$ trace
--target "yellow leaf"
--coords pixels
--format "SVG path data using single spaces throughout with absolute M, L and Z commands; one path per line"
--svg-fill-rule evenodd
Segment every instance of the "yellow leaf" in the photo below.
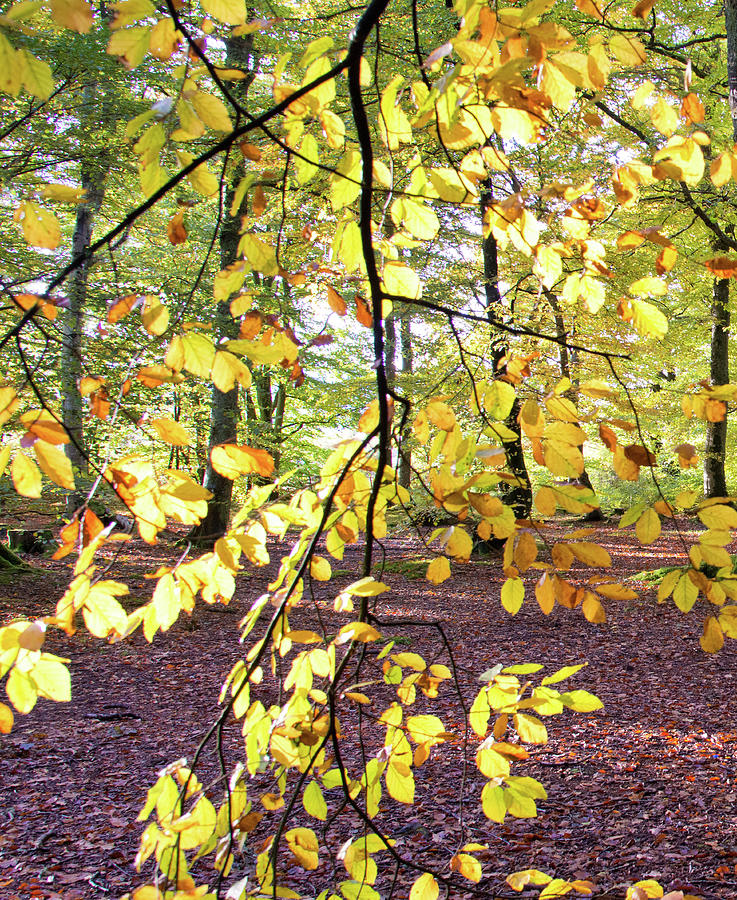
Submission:
M 409 900 L 436 900 L 439 896 L 439 886 L 435 878 L 431 873 L 425 872 L 416 879 L 411 888 L 409 896 Z
M 695 603 L 698 596 L 698 588 L 689 576 L 687 572 L 681 574 L 673 590 L 673 598 L 676 605 L 681 611 L 685 613 L 689 612 Z
M 19 494 L 31 498 L 41 498 L 41 474 L 35 463 L 31 460 L 22 452 L 17 452 L 11 465 L 11 476 L 16 490 Z
M 697 514 L 699 518 L 708 529 L 717 530 L 727 530 L 737 528 L 737 511 L 731 507 L 723 504 L 716 504 L 699 510 Z
M 58 702 L 69 702 L 71 698 L 71 684 L 70 673 L 63 660 L 49 654 L 43 653 L 40 659 L 32 669 L 31 676 L 39 696 Z
M 22 414 L 20 418 L 29 433 L 51 444 L 65 444 L 69 442 L 69 437 L 62 423 L 51 413 L 45 410 L 31 410 Z
M 341 645 L 353 641 L 364 643 L 375 641 L 381 639 L 381 634 L 372 626 L 367 623 L 356 621 L 347 624 L 341 627 L 335 639 L 335 645 Z
M 42 440 L 37 440 L 34 444 L 34 451 L 41 469 L 54 483 L 68 490 L 73 490 L 75 486 L 71 462 L 65 453 L 52 444 Z
M 619 33 L 614 35 L 610 41 L 609 48 L 612 54 L 625 66 L 638 66 L 644 63 L 647 59 L 647 55 L 643 44 L 635 38 L 630 38 L 623 34 Z
M 516 615 L 523 603 L 525 590 L 523 581 L 518 578 L 507 578 L 505 581 L 501 591 L 501 602 L 506 611 L 512 615 Z
M 250 387 L 252 382 L 251 372 L 246 364 L 233 354 L 223 350 L 216 350 L 211 372 L 213 384 L 223 393 L 227 393 L 233 389 L 236 382 L 246 389 Z
M 217 815 L 213 804 L 202 795 L 193 808 L 189 812 L 173 821 L 170 826 L 171 830 L 177 835 L 181 849 L 191 849 L 196 848 L 207 842 L 215 830 Z
M 215 350 L 212 340 L 204 335 L 192 331 L 180 337 L 183 356 L 183 367 L 196 376 L 203 378 L 209 378 L 214 360 Z
M 246 19 L 246 7 L 245 0 L 201 0 L 201 4 L 206 13 L 216 19 L 226 24 L 235 25 L 239 25 L 245 23 Z
M 384 265 L 383 273 L 384 287 L 387 293 L 401 298 L 418 299 L 422 296 L 422 285 L 418 275 L 414 270 L 405 264 L 398 261 L 387 260 Z
M 594 567 L 608 567 L 612 565 L 611 557 L 606 549 L 594 543 L 582 541 L 583 542 L 572 542 L 567 545 L 578 560 L 586 565 Z
M 724 646 L 724 634 L 721 626 L 715 617 L 708 617 L 704 624 L 703 633 L 700 639 L 700 644 L 703 650 L 708 653 L 716 653 Z
M 641 300 L 629 300 L 624 298 L 619 302 L 618 311 L 620 317 L 627 321 L 631 321 L 638 332 L 645 337 L 652 337 L 658 340 L 662 339 L 668 331 L 668 321 L 664 314 L 652 304 Z
M 264 450 L 243 445 L 223 444 L 213 448 L 211 455 L 212 465 L 218 473 L 232 480 L 241 475 L 257 474 L 267 478 L 274 472 L 274 462 L 272 457 Z
M 414 777 L 410 768 L 402 763 L 397 761 L 392 760 L 388 766 L 385 773 L 385 779 L 388 792 L 392 798 L 398 802 L 410 805 L 414 803 L 415 785 Z
M 531 715 L 522 713 L 514 714 L 513 722 L 521 740 L 526 743 L 541 744 L 546 743 L 548 738 L 547 731 L 543 723 L 538 719 Z
M 157 336 L 163 335 L 167 330 L 169 323 L 169 313 L 167 307 L 154 297 L 146 296 L 144 299 L 144 305 L 142 311 L 142 322 L 146 331 L 150 334 Z
M 430 582 L 437 585 L 447 580 L 451 574 L 450 563 L 446 557 L 440 556 L 433 560 L 429 565 L 426 572 L 426 579 Z
M 84 34 L 89 32 L 93 23 L 93 13 L 89 4 L 83 0 L 51 0 L 51 14 L 54 21 L 66 28 L 73 31 Z
M 540 886 L 546 885 L 552 880 L 550 876 L 539 870 L 533 869 L 529 869 L 513 873 L 506 878 L 507 883 L 514 891 L 521 892 L 529 884 Z
M 629 285 L 629 292 L 635 296 L 665 296 L 668 290 L 668 286 L 666 282 L 659 278 L 648 276 L 640 279 Z
M 28 714 L 34 707 L 38 698 L 38 694 L 35 684 L 28 675 L 22 672 L 17 668 L 13 668 L 8 676 L 5 687 L 8 698 L 17 711 L 23 714 Z
M 140 64 L 148 51 L 151 26 L 136 26 L 115 31 L 111 36 L 107 48 L 107 54 L 120 57 L 128 68 L 134 68 Z
M 646 545 L 651 544 L 659 538 L 661 533 L 661 521 L 656 511 L 652 508 L 647 508 L 637 521 L 635 530 L 638 538 L 641 544 Z
M 192 446 L 192 441 L 188 433 L 180 423 L 164 417 L 151 419 L 150 423 L 159 435 L 162 440 L 173 446 Z
M 431 399 L 426 408 L 426 416 L 430 423 L 444 431 L 451 431 L 454 427 L 456 423 L 456 419 L 455 414 L 450 406 L 442 400 L 436 399 Z
M 312 779 L 305 789 L 302 800 L 303 806 L 308 815 L 324 822 L 327 818 L 327 806 L 321 789 L 318 783 Z
M 651 120 L 655 128 L 668 138 L 676 131 L 679 125 L 679 116 L 678 111 L 668 104 L 664 98 L 660 97 L 651 109 Z
M 4 703 L 0 702 L 0 733 L 4 734 L 8 734 L 11 732 L 14 722 L 14 716 L 11 708 Z
M 316 580 L 325 582 L 330 580 L 332 574 L 332 570 L 329 561 L 323 557 L 319 556 L 314 556 L 311 561 L 310 566 L 310 575 Z
M 470 557 L 473 547 L 473 543 L 469 534 L 460 526 L 454 526 L 449 539 L 445 547 L 446 553 L 455 560 L 462 561 L 467 561 Z
M 56 249 L 61 241 L 61 225 L 54 215 L 33 201 L 23 201 L 20 205 L 16 215 L 20 221 L 24 237 L 30 245 L 46 249 Z
M 469 854 L 464 853 L 460 853 L 453 856 L 451 860 L 451 870 L 458 873 L 473 883 L 477 883 L 481 880 L 482 874 L 482 868 L 480 862 L 474 857 Z
M 549 517 L 555 515 L 557 504 L 555 493 L 550 487 L 544 486 L 537 491 L 535 498 L 535 505 L 542 516 Z
M 582 610 L 586 619 L 593 624 L 602 624 L 606 622 L 606 615 L 603 606 L 593 593 L 586 592 L 582 605 Z
M 553 610 L 556 601 L 554 584 L 549 574 L 545 572 L 536 584 L 535 589 L 536 598 L 541 609 L 545 615 L 549 615 Z

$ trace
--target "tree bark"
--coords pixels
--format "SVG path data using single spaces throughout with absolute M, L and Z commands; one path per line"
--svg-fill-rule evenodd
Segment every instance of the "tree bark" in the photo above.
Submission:
M 232 501 L 233 481 L 219 474 L 212 465 L 211 454 L 214 447 L 226 443 L 237 443 L 237 428 L 239 416 L 239 389 L 237 383 L 230 392 L 222 392 L 213 384 L 211 398 L 211 412 L 207 464 L 203 484 L 212 493 L 205 518 L 190 531 L 189 540 L 203 546 L 210 546 L 228 530 Z M 225 268 L 236 260 L 240 233 L 241 209 L 237 210 L 235 216 L 229 215 L 236 191 L 231 185 L 226 192 L 225 212 L 220 232 L 220 249 L 221 267 Z M 252 34 L 240 37 L 232 37 L 227 40 L 226 66 L 238 67 L 253 73 L 253 45 Z M 236 338 L 238 330 L 230 312 L 230 302 L 226 300 L 218 303 L 216 311 L 216 334 L 221 337 Z M 240 103 L 246 99 L 248 88 L 253 76 L 233 83 L 230 89 Z
M 729 332 L 730 328 L 729 283 L 728 279 L 714 279 L 711 311 L 710 377 L 713 385 L 729 384 Z M 727 429 L 726 415 L 724 421 L 707 423 L 704 458 L 704 493 L 706 497 L 727 496 L 727 489 L 725 468 Z M 733 137 L 737 142 L 737 0 L 725 0 L 725 28 L 727 36 L 727 75 L 729 104 L 733 127 Z M 727 248 L 716 246 L 717 251 Z
M 68 495 L 66 501 L 66 513 L 69 517 L 84 503 L 87 491 L 80 482 L 88 472 L 88 454 L 83 431 L 83 402 L 78 382 L 83 372 L 83 353 L 84 315 L 87 302 L 89 276 L 92 260 L 88 253 L 91 243 L 94 219 L 101 206 L 104 195 L 104 160 L 83 160 L 81 171 L 81 185 L 85 192 L 84 200 L 78 205 L 72 242 L 72 257 L 85 256 L 84 262 L 73 272 L 69 280 L 68 306 L 62 314 L 61 368 L 62 422 L 70 438 L 64 449 L 73 467 L 77 488 Z M 83 92 L 84 117 L 93 117 L 97 94 L 94 85 L 86 85 Z
M 401 359 L 401 371 L 404 376 L 412 375 L 414 363 L 414 354 L 412 341 L 411 320 L 411 311 L 408 306 L 403 312 L 400 321 Z M 410 428 L 406 428 L 400 438 L 400 457 L 398 477 L 399 484 L 406 489 L 410 487 L 412 467 L 411 458 L 411 449 L 409 445 Z
M 729 384 L 729 339 L 730 321 L 729 298 L 729 279 L 715 279 L 713 285 L 713 299 L 711 309 L 712 328 L 710 350 L 710 378 L 713 385 Z M 723 421 L 707 423 L 704 460 L 704 493 L 706 497 L 724 496 L 728 494 L 725 470 L 727 430 L 726 414 Z
M 553 312 L 555 322 L 557 339 L 562 342 L 558 344 L 561 377 L 566 378 L 571 382 L 571 389 L 563 394 L 574 403 L 576 399 L 576 390 L 579 382 L 574 370 L 574 366 L 577 362 L 577 356 L 574 352 L 570 353 L 567 345 L 568 333 L 565 327 L 565 322 L 556 297 L 551 291 L 544 289 L 545 296 Z M 579 484 L 593 492 L 593 486 L 589 475 L 585 467 L 576 480 Z M 594 507 L 584 514 L 583 518 L 587 521 L 600 521 L 603 517 L 600 507 Z
M 532 506 L 532 492 L 523 451 L 521 428 L 518 420 L 521 404 L 516 397 L 514 404 L 504 424 L 515 434 L 515 439 L 504 444 L 507 458 L 507 467 L 517 480 L 517 484 L 500 483 L 499 487 L 505 502 L 513 508 L 517 518 L 525 518 L 529 516 Z M 493 328 L 497 321 L 511 320 L 511 314 L 504 312 L 499 284 L 498 250 L 496 240 L 491 232 L 483 238 L 482 248 L 484 268 L 484 278 L 487 316 Z M 493 377 L 498 378 L 505 373 L 499 367 L 510 349 L 505 333 L 497 333 L 492 339 L 491 349 L 492 357 Z M 490 190 L 482 198 L 482 214 L 487 204 L 492 201 Z

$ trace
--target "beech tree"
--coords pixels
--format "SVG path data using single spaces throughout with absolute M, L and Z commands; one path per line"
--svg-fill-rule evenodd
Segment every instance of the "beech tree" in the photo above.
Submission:
M 0 704 L 0 731 L 43 699 L 70 700 L 69 662 L 43 649 L 49 630 L 85 628 L 100 640 L 123 641 L 140 629 L 148 642 L 201 603 L 229 603 L 246 562 L 259 569 L 280 556 L 279 571 L 265 589 L 255 588 L 242 627 L 243 656 L 225 677 L 211 727 L 188 760 L 171 761 L 148 788 L 137 864 L 145 884 L 131 887 L 133 899 L 204 897 L 298 897 L 284 862 L 314 873 L 314 896 L 354 900 L 396 895 L 397 872 L 412 873 L 411 900 L 472 894 L 484 875 L 473 834 L 439 866 L 412 855 L 392 838 L 403 807 L 434 788 L 422 765 L 454 740 L 486 780 L 479 797 L 460 786 L 459 803 L 479 803 L 490 822 L 533 817 L 546 788 L 524 773 L 525 745 L 548 740 L 542 717 L 601 708 L 584 688 L 557 689 L 584 668 L 571 662 L 548 674 L 534 661 L 487 671 L 471 704 L 465 702 L 441 620 L 429 626 L 433 652 L 399 649 L 391 635 L 418 625 L 386 614 L 386 587 L 374 565 L 376 549 L 394 516 L 429 502 L 452 522 L 420 535 L 433 554 L 425 579 L 441 585 L 479 541 L 499 541 L 502 609 L 514 616 L 526 601 L 604 625 L 607 599 L 633 599 L 635 592 L 606 574 L 612 558 L 587 529 L 550 544 L 544 524 L 560 511 L 581 516 L 600 506 L 583 454 L 642 492 L 620 520 L 647 546 L 659 540 L 663 519 L 691 512 L 706 528 L 687 548 L 689 562 L 663 578 L 657 599 L 703 617 L 702 650 L 714 654 L 737 633 L 737 582 L 728 550 L 737 515 L 719 478 L 707 479 L 707 497 L 683 487 L 666 495 L 640 391 L 668 361 L 668 313 L 714 290 L 714 339 L 699 321 L 697 340 L 713 354 L 710 374 L 683 357 L 682 429 L 705 441 L 706 459 L 724 460 L 727 407 L 737 396 L 724 367 L 729 279 L 737 276 L 737 246 L 729 226 L 735 135 L 723 126 L 725 94 L 734 92 L 732 5 L 711 5 L 691 12 L 668 0 L 485 2 L 468 0 L 428 7 L 401 0 L 246 7 L 244 0 L 199 0 L 188 5 L 123 0 L 97 12 L 84 0 L 21 0 L 0 17 L 0 107 L 17 126 L 6 132 L 7 153 L 20 159 L 51 105 L 65 96 L 55 68 L 57 44 L 103 41 L 115 68 L 110 83 L 137 108 L 114 131 L 138 161 L 136 177 L 113 168 L 104 183 L 74 156 L 33 145 L 41 168 L 13 170 L 3 188 L 3 236 L 12 274 L 4 280 L 1 346 L 12 362 L 0 391 L 1 463 L 21 497 L 40 497 L 50 483 L 73 494 L 86 464 L 94 480 L 82 506 L 62 527 L 57 558 L 74 557 L 73 578 L 47 618 L 0 627 L 0 667 L 9 704 Z M 326 457 L 310 484 L 283 483 L 276 447 L 284 429 L 288 390 L 301 391 L 317 352 L 328 375 L 341 371 L 341 351 L 363 375 L 363 384 L 344 391 Z M 133 538 L 104 526 L 88 504 L 105 485 L 133 518 L 137 538 L 155 544 L 169 524 L 183 532 L 169 564 L 152 573 L 152 597 L 130 611 L 120 602 L 129 590 L 100 564 L 101 549 Z M 172 391 L 186 385 L 212 389 L 211 429 L 203 484 L 171 451 L 193 445 L 191 419 Z M 532 869 L 508 875 L 511 890 L 539 885 L 543 899 L 592 888 Z M 53 378 L 62 360 L 67 375 L 62 394 L 83 399 L 105 451 L 93 456 L 80 431 L 79 406 L 64 405 Z M 338 627 L 302 628 L 315 589 L 331 591 Z M 362 565 L 348 585 L 332 589 L 333 563 L 354 543 L 362 546 Z M 104 264 L 110 296 L 106 311 L 85 302 L 89 275 Z M 438 695 L 456 690 L 461 734 L 432 711 Z M 696 444 L 686 440 L 666 449 L 684 472 L 699 465 Z M 201 760 L 210 747 L 217 751 L 218 780 L 204 783 Z M 238 721 L 245 739 L 236 754 L 223 743 L 224 728 Z M 177 272 L 177 302 L 168 304 L 161 273 Z M 653 882 L 630 889 L 631 900 L 663 894 Z M 348 734 L 339 724 L 345 709 L 357 710 L 359 728 Z M 61 106 L 52 129 L 57 148 L 69 124 Z M 112 339 L 121 357 L 99 366 Z M 80 303 L 90 319 L 81 347 Z M 436 341 L 420 367 L 418 345 Z

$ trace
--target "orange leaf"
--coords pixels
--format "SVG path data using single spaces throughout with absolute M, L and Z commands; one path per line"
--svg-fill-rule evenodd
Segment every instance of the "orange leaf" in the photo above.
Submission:
M 327 300 L 331 310 L 341 316 L 345 316 L 347 312 L 347 306 L 342 296 L 329 285 L 327 288 Z
M 115 324 L 129 314 L 131 310 L 135 307 L 140 300 L 140 297 L 136 295 L 129 295 L 114 302 L 108 310 L 107 319 L 108 323 Z
M 627 459 L 639 466 L 653 467 L 657 464 L 655 455 L 642 445 L 631 444 L 624 448 L 624 454 Z
M 690 92 L 684 99 L 681 108 L 681 115 L 692 123 L 698 123 L 703 121 L 705 117 L 705 109 L 703 104 L 696 94 Z
M 240 475 L 257 474 L 267 478 L 274 472 L 274 462 L 270 454 L 263 450 L 242 445 L 224 444 L 213 448 L 211 455 L 212 464 L 216 471 L 224 477 L 234 480 Z
M 602 424 L 599 428 L 599 434 L 602 441 L 607 448 L 609 450 L 613 452 L 617 445 L 617 435 L 607 426 Z
M 254 190 L 252 205 L 252 211 L 254 218 L 259 218 L 265 211 L 267 204 L 266 196 L 263 188 L 259 185 Z
M 180 210 L 169 221 L 167 225 L 167 233 L 170 243 L 175 246 L 186 242 L 188 236 L 184 224 L 184 210 Z
M 645 20 L 650 13 L 655 4 L 656 0 L 638 0 L 638 1 L 632 11 L 633 16 Z
M 716 278 L 724 279 L 732 277 L 737 277 L 737 259 L 732 258 L 725 256 L 718 256 L 705 261 L 704 263 L 705 267 L 714 274 Z
M 357 294 L 355 298 L 357 309 L 356 317 L 359 323 L 368 328 L 373 327 L 373 319 L 372 314 L 366 301 L 364 298 Z
M 58 313 L 58 309 L 54 303 L 46 300 L 42 297 L 31 294 L 19 294 L 12 297 L 13 302 L 24 311 L 28 311 L 32 309 L 38 309 L 44 317 L 50 321 L 54 320 Z
M 262 156 L 261 150 L 256 146 L 244 140 L 239 146 L 242 154 L 247 159 L 253 161 L 259 161 Z
M 109 414 L 111 406 L 108 393 L 104 386 L 90 395 L 90 409 L 94 416 L 101 420 L 105 420 Z
M 263 315 L 257 311 L 248 311 L 245 315 L 241 323 L 239 337 L 248 340 L 253 339 L 259 332 L 263 324 Z

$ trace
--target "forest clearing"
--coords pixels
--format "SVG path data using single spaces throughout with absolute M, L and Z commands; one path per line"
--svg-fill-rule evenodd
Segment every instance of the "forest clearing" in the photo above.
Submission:
M 737 897 L 734 644 L 737 634 L 737 466 L 731 324 L 737 259 L 737 0 L 365 0 L 9 0 L 0 8 L 0 646 L 0 897 L 51 900 L 463 900 L 467 898 L 690 900 Z

